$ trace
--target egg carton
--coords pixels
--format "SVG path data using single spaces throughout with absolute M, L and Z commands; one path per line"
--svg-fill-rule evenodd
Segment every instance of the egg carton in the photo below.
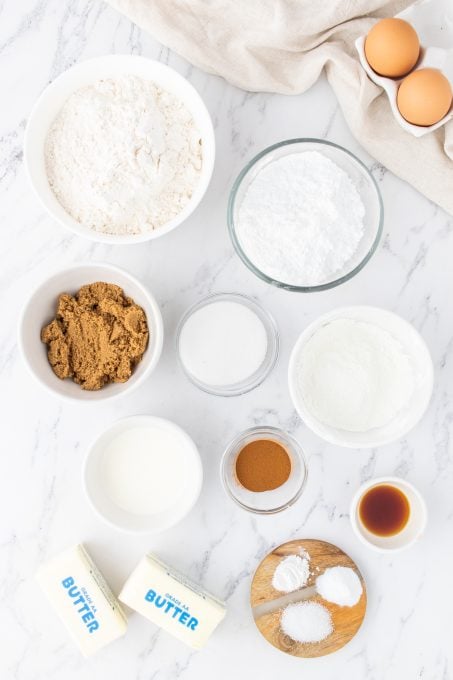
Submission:
M 409 22 L 417 32 L 421 44 L 420 57 L 413 70 L 421 68 L 433 68 L 441 70 L 453 86 L 453 3 L 449 0 L 420 0 L 396 16 Z M 453 117 L 453 108 L 439 121 L 435 124 L 430 126 L 422 126 L 414 125 L 405 120 L 400 113 L 397 106 L 397 94 L 399 85 L 404 78 L 394 79 L 378 75 L 369 65 L 366 58 L 364 48 L 366 36 L 361 36 L 355 42 L 361 65 L 370 79 L 386 91 L 394 117 L 403 128 L 417 138 L 441 127 Z

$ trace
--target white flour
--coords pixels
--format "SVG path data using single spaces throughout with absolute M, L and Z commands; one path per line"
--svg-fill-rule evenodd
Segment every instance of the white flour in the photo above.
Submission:
M 318 329 L 303 347 L 296 370 L 299 393 L 309 411 L 320 421 L 329 426 L 348 431 L 363 432 L 386 425 L 407 406 L 415 388 L 415 379 L 410 358 L 399 341 L 388 332 L 377 325 L 345 318 L 332 321 Z
M 129 75 L 112 79 L 99 80 L 92 85 L 81 88 L 70 96 L 56 117 L 49 131 L 45 146 L 46 169 L 50 185 L 58 200 L 69 214 L 79 222 L 96 231 L 115 234 L 140 233 L 158 228 L 179 214 L 189 201 L 198 182 L 202 163 L 201 139 L 190 112 L 182 101 L 149 81 Z
M 344 267 L 356 252 L 364 231 L 364 207 L 356 187 L 345 171 L 321 153 L 314 151 L 294 153 L 271 162 L 260 170 L 247 189 L 238 213 L 237 234 L 241 245 L 249 260 L 266 275 L 281 282 L 294 285 L 318 285 L 328 281 Z

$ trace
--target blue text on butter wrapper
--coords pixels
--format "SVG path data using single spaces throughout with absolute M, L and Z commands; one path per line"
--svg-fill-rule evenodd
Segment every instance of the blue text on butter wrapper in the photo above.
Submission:
M 86 599 L 82 594 L 80 590 L 75 584 L 74 580 L 71 576 L 62 581 L 62 585 L 67 591 L 69 597 L 73 599 L 72 605 L 76 607 L 81 606 L 77 611 L 90 634 L 99 629 L 99 624 L 94 615 Z
M 188 611 L 178 606 L 165 597 L 158 594 L 153 590 L 151 589 L 146 592 L 145 599 L 146 601 L 154 604 L 157 608 L 162 610 L 165 614 L 170 614 L 172 618 L 179 621 L 183 625 L 191 630 L 195 630 L 199 622 L 195 617 L 191 616 Z

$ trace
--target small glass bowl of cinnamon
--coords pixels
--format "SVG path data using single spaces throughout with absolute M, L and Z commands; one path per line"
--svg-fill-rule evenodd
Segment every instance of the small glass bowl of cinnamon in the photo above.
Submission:
M 307 477 L 307 466 L 303 450 L 295 439 L 279 428 L 262 426 L 248 429 L 237 436 L 229 445 L 223 455 L 221 465 L 221 478 L 227 494 L 243 509 L 260 514 L 272 514 L 285 510 L 298 500 L 304 489 Z

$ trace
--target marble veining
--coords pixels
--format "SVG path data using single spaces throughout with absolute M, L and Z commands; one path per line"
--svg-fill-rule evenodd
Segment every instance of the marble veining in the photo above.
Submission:
M 0 352 L 2 471 L 0 478 L 0 677 L 4 680 L 96 680 L 103 678 L 147 680 L 240 680 L 308 677 L 312 680 L 452 680 L 453 520 L 452 404 L 453 316 L 451 312 L 453 219 L 366 155 L 350 134 L 334 96 L 323 77 L 304 95 L 289 97 L 241 92 L 217 77 L 198 71 L 99 0 L 3 0 L 0 4 L 0 75 L 3 95 L 0 122 L 1 323 Z M 22 162 L 22 136 L 32 105 L 46 84 L 78 60 L 109 53 L 141 54 L 169 64 L 189 79 L 205 100 L 216 126 L 217 162 L 210 190 L 201 206 L 184 226 L 159 241 L 130 247 L 90 243 L 63 230 L 44 212 L 30 189 Z M 317 295 L 296 295 L 267 286 L 248 272 L 233 252 L 226 228 L 226 206 L 230 185 L 245 162 L 265 146 L 295 136 L 319 136 L 346 146 L 369 166 L 381 189 L 385 204 L 384 236 L 378 252 L 356 278 L 339 288 Z M 419 329 L 431 350 L 435 366 L 435 393 L 425 418 L 401 441 L 372 451 L 343 450 L 322 442 L 300 422 L 291 404 L 285 379 L 289 354 L 300 331 L 318 315 L 336 307 L 355 303 L 379 305 L 401 314 Z M 20 310 L 36 283 L 55 269 L 88 260 L 104 260 L 128 269 L 150 287 L 161 305 L 167 338 L 161 362 L 149 382 L 125 400 L 93 407 L 64 403 L 44 391 L 28 374 L 15 343 Z M 135 614 L 131 616 L 128 635 L 84 662 L 37 588 L 33 577 L 39 563 L 71 544 L 83 540 L 116 591 L 144 552 L 150 549 L 228 602 L 228 616 L 203 652 L 194 653 Z M 185 522 L 157 537 L 129 537 L 106 526 L 89 510 L 81 485 L 81 467 L 88 445 L 100 431 L 119 417 L 145 412 L 174 419 L 191 434 L 200 447 L 206 477 L 200 501 Z M 334 656 L 313 660 L 289 658 L 266 644 L 255 629 L 248 605 L 250 579 L 259 560 L 275 545 L 295 537 L 331 540 L 349 553 L 363 571 L 368 587 L 369 606 L 364 625 L 352 642 Z M 281 353 L 277 366 L 262 386 L 247 395 L 227 400 L 206 395 L 187 382 L 176 364 L 174 337 L 178 320 L 187 307 L 209 292 L 236 291 L 255 296 L 275 317 L 281 333 Z M 298 438 L 308 456 L 309 478 L 303 496 L 293 508 L 277 516 L 255 517 L 237 509 L 221 490 L 219 459 L 230 438 L 244 428 L 259 424 L 279 425 Z M 347 515 L 350 501 L 359 483 L 381 474 L 398 474 L 417 484 L 427 500 L 430 518 L 426 537 L 410 551 L 392 556 L 369 553 L 353 536 Z

